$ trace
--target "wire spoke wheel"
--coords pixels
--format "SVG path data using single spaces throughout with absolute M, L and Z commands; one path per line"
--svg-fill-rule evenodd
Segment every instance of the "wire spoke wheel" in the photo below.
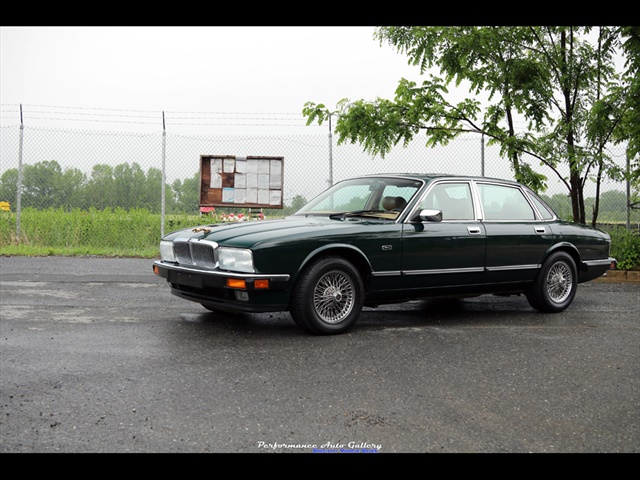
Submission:
M 568 265 L 563 262 L 558 262 L 550 268 L 547 278 L 547 291 L 550 299 L 557 303 L 562 303 L 568 298 L 572 290 L 573 282 L 573 275 Z
M 530 305 L 536 309 L 543 312 L 559 312 L 564 310 L 572 303 L 577 289 L 578 279 L 575 261 L 568 253 L 560 251 L 551 254 L 544 263 L 535 281 L 528 289 L 525 293 Z
M 314 307 L 319 317 L 324 321 L 328 323 L 333 324 L 340 322 L 350 314 L 354 305 L 354 285 L 350 278 L 342 272 L 338 271 L 330 271 L 320 278 L 315 287 L 313 297 L 313 301 Z
M 320 257 L 311 262 L 300 275 L 292 294 L 290 313 L 296 323 L 311 333 L 323 335 L 339 334 L 345 332 L 354 325 L 361 312 L 365 296 L 365 289 L 361 273 L 353 264 L 346 259 L 339 256 L 330 255 L 325 257 Z

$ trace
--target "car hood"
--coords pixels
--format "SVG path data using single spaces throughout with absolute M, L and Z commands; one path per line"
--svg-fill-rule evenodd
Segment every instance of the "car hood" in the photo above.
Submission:
M 195 227 L 172 232 L 164 236 L 162 240 L 174 240 L 178 238 L 190 238 L 205 239 L 216 242 L 221 245 L 245 248 L 250 248 L 260 244 L 267 244 L 273 242 L 280 242 L 284 239 L 289 240 L 311 236 L 329 236 L 342 234 L 345 230 L 349 230 L 369 224 L 387 224 L 391 222 L 359 218 L 348 218 L 344 220 L 336 220 L 325 217 L 311 216 L 309 217 L 289 217 L 281 219 L 212 224 Z

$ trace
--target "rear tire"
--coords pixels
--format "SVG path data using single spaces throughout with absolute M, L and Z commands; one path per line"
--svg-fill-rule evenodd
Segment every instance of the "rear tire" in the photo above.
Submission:
M 290 313 L 296 323 L 310 333 L 318 335 L 328 335 L 344 333 L 354 325 L 362 309 L 364 297 L 364 286 L 358 270 L 348 261 L 339 257 L 331 256 L 321 258 L 312 262 L 302 273 L 292 295 Z
M 571 304 L 575 296 L 578 282 L 576 265 L 572 257 L 568 254 L 564 252 L 556 252 L 549 256 L 543 265 L 532 287 L 526 293 L 527 300 L 532 307 L 540 311 L 548 313 L 554 313 L 563 311 Z

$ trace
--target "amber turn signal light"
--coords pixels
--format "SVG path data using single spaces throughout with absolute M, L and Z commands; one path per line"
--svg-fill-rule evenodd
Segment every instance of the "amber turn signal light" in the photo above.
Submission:
M 226 282 L 226 286 L 230 288 L 246 289 L 246 284 L 245 280 L 241 279 L 228 278 Z

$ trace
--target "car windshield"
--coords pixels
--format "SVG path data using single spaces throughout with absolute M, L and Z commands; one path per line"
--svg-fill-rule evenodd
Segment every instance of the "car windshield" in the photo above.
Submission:
M 334 218 L 350 216 L 361 216 L 391 219 L 396 219 L 404 209 L 407 204 L 423 184 L 421 180 L 404 179 L 389 177 L 366 177 L 347 180 L 337 183 L 311 201 L 294 215 L 325 215 Z

